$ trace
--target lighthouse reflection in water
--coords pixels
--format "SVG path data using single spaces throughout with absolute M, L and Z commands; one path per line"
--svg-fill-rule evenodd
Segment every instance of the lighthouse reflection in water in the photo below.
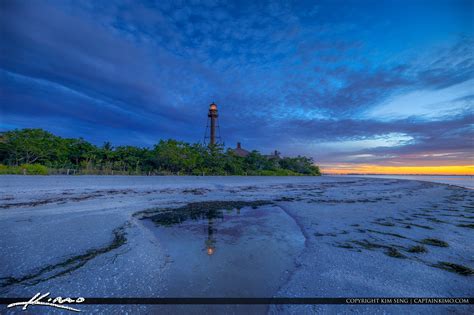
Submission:
M 205 243 L 207 250 L 207 254 L 209 255 L 213 255 L 215 251 L 215 246 L 216 240 L 213 238 L 214 234 L 213 220 L 212 218 L 208 218 L 208 237 Z
M 212 217 L 208 217 L 207 236 L 208 234 L 208 236 L 205 242 L 206 250 L 206 251 L 208 255 L 212 255 L 215 253 L 216 247 L 216 240 L 214 236 L 214 234 L 216 230 L 214 226 L 214 218 Z M 240 215 L 240 208 L 236 208 L 235 211 L 236 215 Z M 223 219 L 223 217 L 220 218 Z
M 168 281 L 157 284 L 161 296 L 180 297 L 252 297 L 270 296 L 278 289 L 290 270 L 295 267 L 295 259 L 304 248 L 305 238 L 298 226 L 285 211 L 270 201 L 255 200 L 253 201 L 205 201 L 188 203 L 174 209 L 149 209 L 143 213 L 144 225 L 154 232 L 150 247 L 156 249 L 156 257 L 162 258 L 156 268 Z
M 185 209 L 169 210 L 158 213 L 148 218 L 153 221 L 156 225 L 167 227 L 184 224 L 185 222 L 190 220 L 195 221 L 207 221 L 207 225 L 205 228 L 207 231 L 207 237 L 204 241 L 204 251 L 210 256 L 215 254 L 217 241 L 216 237 L 217 231 L 215 220 L 224 221 L 225 216 L 226 214 L 228 220 L 231 217 L 240 215 L 241 206 L 245 206 L 245 203 L 241 205 L 237 203 L 235 208 L 232 203 L 219 205 L 212 202 L 208 203 L 202 204 L 191 204 L 191 207 Z

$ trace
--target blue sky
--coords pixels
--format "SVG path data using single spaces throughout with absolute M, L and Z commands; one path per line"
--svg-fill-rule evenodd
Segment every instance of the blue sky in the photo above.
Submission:
M 350 164 L 396 165 L 473 165 L 474 151 L 473 113 L 474 101 L 474 1 L 252 1 L 225 2 L 216 0 L 197 1 L 0 1 L 0 79 L 1 129 L 27 128 L 43 128 L 63 137 L 82 137 L 98 145 L 109 140 L 115 145 L 151 146 L 161 139 L 172 138 L 192 142 L 202 141 L 207 118 L 206 113 L 209 103 L 215 101 L 219 105 L 221 133 L 227 146 L 233 146 L 239 140 L 244 147 L 268 153 L 276 148 L 285 155 L 305 154 L 323 165 Z

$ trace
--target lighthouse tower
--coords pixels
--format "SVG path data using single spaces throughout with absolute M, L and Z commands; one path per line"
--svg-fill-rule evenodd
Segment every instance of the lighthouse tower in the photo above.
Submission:
M 218 113 L 217 106 L 214 102 L 209 106 L 208 119 L 208 127 L 209 125 L 209 120 L 210 122 L 210 133 L 209 137 L 210 141 L 209 145 L 212 146 L 216 144 L 216 137 L 220 138 L 220 136 L 217 136 L 216 131 L 219 127 L 217 119 L 218 117 Z M 207 134 L 206 137 L 207 139 Z

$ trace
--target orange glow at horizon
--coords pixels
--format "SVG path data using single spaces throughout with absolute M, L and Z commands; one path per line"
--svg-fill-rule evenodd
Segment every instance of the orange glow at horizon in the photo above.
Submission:
M 474 165 L 462 165 L 440 166 L 385 166 L 366 164 L 335 164 L 325 166 L 321 164 L 321 170 L 323 174 L 380 174 L 415 175 L 469 175 L 474 176 Z

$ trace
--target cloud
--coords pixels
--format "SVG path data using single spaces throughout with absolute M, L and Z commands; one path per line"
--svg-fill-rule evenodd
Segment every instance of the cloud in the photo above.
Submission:
M 457 115 L 460 113 L 474 110 L 474 78 L 442 89 L 419 90 L 400 95 L 395 96 L 380 104 L 374 108 L 372 108 L 366 113 L 366 117 L 384 120 L 398 118 L 406 118 L 412 116 L 422 117 L 426 119 L 441 119 L 447 116 Z
M 43 2 L 1 1 L 0 6 L 0 101 L 4 128 L 44 126 L 54 132 L 70 136 L 83 136 L 99 143 L 109 139 L 115 142 L 148 145 L 156 139 L 172 137 L 193 142 L 202 140 L 208 103 L 215 101 L 219 105 L 221 132 L 228 146 L 240 140 L 249 148 L 269 151 L 276 148 L 287 154 L 306 154 L 320 159 L 358 162 L 370 160 L 386 163 L 412 159 L 427 160 L 466 159 L 473 150 L 466 145 L 472 135 L 472 95 L 469 91 L 473 81 L 472 32 L 451 28 L 453 35 L 436 38 L 437 34 L 426 32 L 432 40 L 420 42 L 421 48 L 393 44 L 393 38 L 385 35 L 387 29 L 399 38 L 406 36 L 406 29 L 395 28 L 378 9 L 341 6 L 336 15 L 333 4 L 313 4 L 281 2 L 164 1 L 154 2 L 121 1 L 117 2 Z M 330 143 L 323 153 L 319 145 Z M 427 14 L 420 18 L 431 22 Z M 369 20 L 366 12 L 374 14 Z

